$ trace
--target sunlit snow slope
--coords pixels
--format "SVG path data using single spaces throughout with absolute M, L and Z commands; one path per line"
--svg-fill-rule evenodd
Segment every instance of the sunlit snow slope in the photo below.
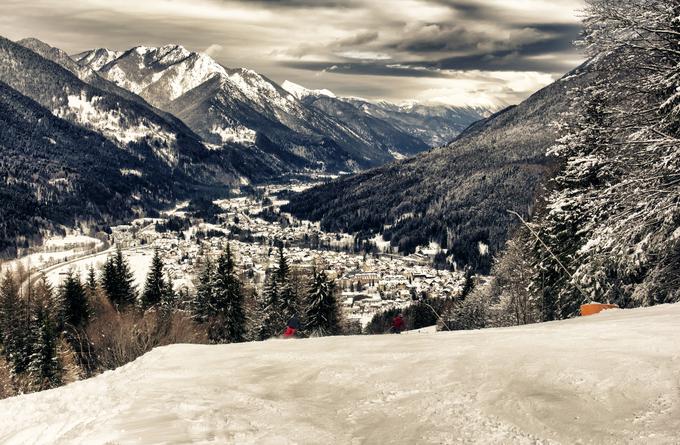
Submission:
M 157 349 L 122 369 L 55 390 L 0 401 L 0 444 L 58 443 L 99 444 L 172 443 L 334 444 L 577 443 L 626 443 L 655 444 L 680 442 L 680 304 L 635 310 L 611 311 L 586 318 L 517 328 L 451 333 L 327 338 L 217 346 L 176 345 Z

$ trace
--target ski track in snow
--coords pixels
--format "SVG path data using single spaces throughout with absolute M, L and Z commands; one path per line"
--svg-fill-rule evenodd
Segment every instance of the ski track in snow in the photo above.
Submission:
M 175 345 L 156 349 L 132 363 L 92 379 L 49 391 L 0 400 L 0 444 L 225 444 L 421 444 L 515 444 L 581 443 L 586 444 L 680 444 L 680 304 L 633 310 L 615 310 L 585 318 L 521 327 L 465 332 L 280 340 L 232 345 Z

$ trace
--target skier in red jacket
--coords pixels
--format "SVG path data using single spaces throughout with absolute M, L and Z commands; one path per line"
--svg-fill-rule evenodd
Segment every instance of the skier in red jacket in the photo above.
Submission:
M 400 313 L 392 319 L 392 333 L 399 334 L 402 332 L 405 326 L 405 322 L 403 316 L 404 315 Z

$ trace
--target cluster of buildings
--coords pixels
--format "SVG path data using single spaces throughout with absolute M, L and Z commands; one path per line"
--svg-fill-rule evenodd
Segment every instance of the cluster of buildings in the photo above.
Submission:
M 461 273 L 433 268 L 427 251 L 408 256 L 387 253 L 355 254 L 350 251 L 355 242 L 350 235 L 322 232 L 317 223 L 296 220 L 277 211 L 277 207 L 283 203 L 267 192 L 262 198 L 241 197 L 215 202 L 224 210 L 219 223 L 209 224 L 199 221 L 192 221 L 188 228 L 180 232 L 156 231 L 156 225 L 164 219 L 139 219 L 128 225 L 113 227 L 113 239 L 127 250 L 136 250 L 147 256 L 154 248 L 159 250 L 176 286 L 193 287 L 193 279 L 200 271 L 200 258 L 207 256 L 216 257 L 225 249 L 228 241 L 244 276 L 256 289 L 262 290 L 268 272 L 276 268 L 278 260 L 276 243 L 283 242 L 285 246 L 285 255 L 291 268 L 295 273 L 311 276 L 313 270 L 322 270 L 336 283 L 341 304 L 347 318 L 361 321 L 365 326 L 375 313 L 395 307 L 404 307 L 423 297 L 438 298 L 455 297 L 460 293 L 464 280 Z M 260 216 L 267 208 L 271 211 L 266 218 Z M 182 215 L 181 210 L 174 210 L 173 216 Z M 207 233 L 211 236 L 196 236 Z

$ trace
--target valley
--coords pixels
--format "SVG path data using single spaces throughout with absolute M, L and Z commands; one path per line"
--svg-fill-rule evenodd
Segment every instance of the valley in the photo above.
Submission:
M 446 252 L 434 245 L 424 246 L 410 255 L 401 255 L 378 236 L 370 243 L 357 245 L 352 235 L 323 231 L 318 223 L 297 219 L 279 209 L 288 202 L 277 196 L 283 192 L 302 191 L 319 183 L 314 181 L 257 186 L 254 194 L 237 194 L 229 198 L 215 200 L 215 213 L 206 218 L 198 217 L 188 209 L 190 203 L 184 200 L 155 218 L 137 218 L 126 224 L 111 227 L 111 234 L 104 240 L 78 235 L 49 238 L 42 247 L 34 248 L 35 252 L 4 264 L 4 269 L 16 269 L 19 262 L 36 278 L 43 273 L 51 285 L 58 287 L 71 272 L 76 272 L 84 282 L 92 266 L 99 275 L 106 260 L 120 247 L 134 274 L 134 283 L 139 291 L 143 290 L 154 252 L 159 251 L 175 291 L 193 295 L 196 291 L 196 282 L 206 258 L 216 259 L 229 244 L 234 254 L 243 281 L 259 294 L 263 291 L 267 275 L 275 268 L 277 259 L 276 245 L 283 242 L 286 256 L 293 271 L 310 274 L 312 270 L 323 271 L 339 285 L 338 296 L 342 310 L 348 321 L 360 323 L 363 329 L 376 313 L 394 308 L 404 308 L 423 298 L 450 298 L 460 294 L 464 280 L 463 272 L 446 269 L 435 269 L 432 264 L 435 256 Z
M 680 0 L 533 0 L 509 2 L 490 0 L 340 0 L 336 1 L 156 0 L 137 2 L 5 0 L 0 41 L 0 443 L 17 444 L 450 444 L 680 444 L 679 316 L 680 303 Z

